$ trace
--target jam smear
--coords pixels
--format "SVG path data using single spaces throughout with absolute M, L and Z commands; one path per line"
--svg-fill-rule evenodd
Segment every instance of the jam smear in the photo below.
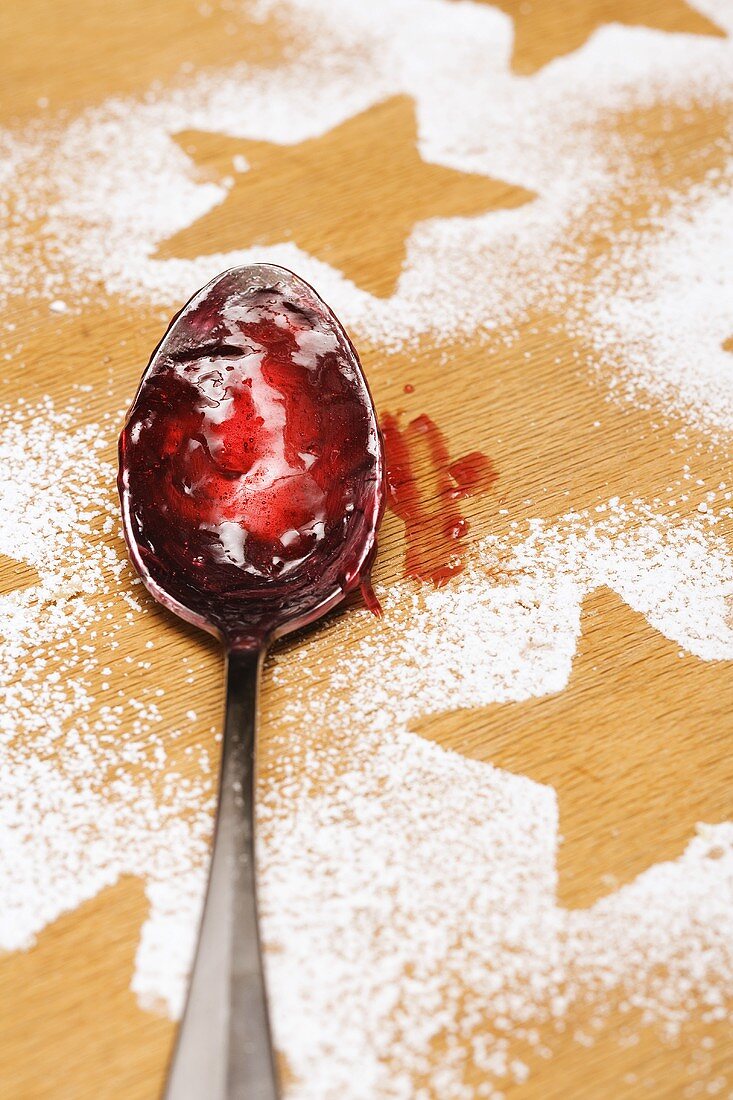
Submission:
M 384 498 L 382 445 L 372 402 L 356 353 L 339 322 L 310 286 L 288 271 L 268 264 L 226 271 L 196 295 L 175 318 L 147 368 L 120 438 L 120 486 L 126 534 L 133 559 L 151 593 L 190 621 L 213 630 L 234 646 L 255 645 L 311 621 L 360 586 L 376 607 L 368 579 Z
M 483 494 L 489 491 L 497 479 L 498 475 L 492 462 L 487 456 L 480 452 L 473 452 L 449 464 L 447 471 L 455 483 L 455 487 L 451 490 L 451 496 L 457 499 L 461 497 Z
M 424 414 L 415 418 L 402 428 L 397 417 L 386 413 L 381 423 L 385 443 L 387 464 L 387 498 L 389 507 L 405 524 L 406 539 L 405 576 L 440 586 L 465 567 L 460 553 L 469 525 L 456 504 L 463 497 L 487 492 L 493 485 L 498 475 L 489 457 L 477 451 L 451 462 L 445 437 L 431 418 Z M 424 480 L 419 471 L 427 466 L 428 476 Z

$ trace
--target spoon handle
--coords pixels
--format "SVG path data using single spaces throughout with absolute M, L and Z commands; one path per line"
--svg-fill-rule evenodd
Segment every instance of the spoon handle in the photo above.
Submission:
M 207 893 L 185 1011 L 180 1027 L 164 1097 L 170 1100 L 278 1100 L 279 1093 L 268 1011 L 257 915 L 254 822 L 256 720 L 258 686 L 264 651 L 230 651 L 227 660 L 227 696 L 218 811 Z

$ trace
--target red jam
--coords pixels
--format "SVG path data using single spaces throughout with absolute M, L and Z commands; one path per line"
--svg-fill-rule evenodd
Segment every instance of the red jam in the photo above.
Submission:
M 451 462 L 446 441 L 438 426 L 426 415 L 415 417 L 403 429 L 395 415 L 385 414 L 382 425 L 387 455 L 387 487 L 389 507 L 405 524 L 406 543 L 405 573 L 407 577 L 441 585 L 463 570 L 465 563 L 459 552 L 470 526 L 455 502 L 464 497 L 489 492 L 498 475 L 489 457 L 477 451 Z M 419 476 L 424 469 L 428 477 Z
M 233 644 L 254 644 L 309 622 L 361 584 L 369 595 L 368 576 L 385 494 L 381 440 L 369 392 L 354 348 L 334 315 L 306 283 L 283 269 L 265 264 L 225 272 L 197 294 L 173 321 L 144 375 L 120 439 L 120 487 L 127 539 L 136 565 L 152 594 L 193 622 L 213 628 Z

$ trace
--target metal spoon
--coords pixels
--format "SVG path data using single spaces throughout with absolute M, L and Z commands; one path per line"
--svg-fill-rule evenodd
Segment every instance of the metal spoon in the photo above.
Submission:
M 125 534 L 131 557 L 147 589 L 163 606 L 220 638 L 227 652 L 227 692 L 218 811 L 206 898 L 188 996 L 165 1091 L 166 1100 L 276 1100 L 280 1093 L 269 1019 L 257 914 L 254 830 L 255 759 L 257 691 L 264 654 L 272 640 L 317 620 L 359 585 L 374 609 L 368 577 L 384 502 L 384 462 L 376 416 L 355 349 L 337 319 L 309 285 L 286 269 L 262 264 L 225 271 L 195 295 L 172 322 L 147 367 L 121 435 L 119 485 Z

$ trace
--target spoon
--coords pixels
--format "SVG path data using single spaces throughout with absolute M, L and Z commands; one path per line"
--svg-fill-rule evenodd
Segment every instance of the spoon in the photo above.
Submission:
M 314 622 L 360 586 L 368 606 L 379 611 L 368 579 L 384 502 L 384 460 L 376 415 L 357 354 L 336 317 L 308 284 L 284 268 L 261 264 L 227 270 L 199 291 L 177 315 L 151 357 L 121 434 L 119 485 L 125 534 L 132 561 L 153 598 L 182 618 L 216 635 L 227 653 L 227 693 L 218 808 L 208 886 L 188 997 L 165 1089 L 165 1100 L 276 1100 L 280 1094 L 269 1020 L 257 915 L 254 828 L 255 742 L 258 683 L 265 652 L 272 640 Z

